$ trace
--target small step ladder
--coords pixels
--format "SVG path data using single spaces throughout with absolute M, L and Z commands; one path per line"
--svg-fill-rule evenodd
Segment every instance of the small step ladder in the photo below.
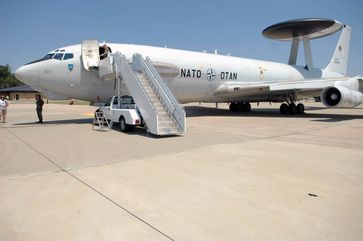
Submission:
M 109 131 L 111 131 L 111 126 L 107 119 L 105 117 L 102 112 L 97 111 L 94 113 L 94 117 L 92 125 L 92 130 L 99 130 L 103 132 L 104 130 Z M 98 127 L 100 129 L 95 129 Z

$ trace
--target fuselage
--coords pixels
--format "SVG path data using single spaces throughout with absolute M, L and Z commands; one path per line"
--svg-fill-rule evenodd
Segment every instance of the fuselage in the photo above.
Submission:
M 326 74 L 320 69 L 315 68 L 309 69 L 299 66 L 292 66 L 286 64 L 214 54 L 147 46 L 109 43 L 112 52 L 122 52 L 131 62 L 133 53 L 138 53 L 145 57 L 149 57 L 155 64 L 161 66 L 161 75 L 175 96 L 181 103 L 192 102 L 230 102 L 230 98 L 215 95 L 217 89 L 227 83 L 240 83 L 247 84 L 270 83 L 299 80 L 334 77 Z M 63 97 L 80 99 L 92 101 L 99 100 L 104 100 L 117 93 L 114 80 L 103 80 L 98 77 L 98 71 L 87 71 L 83 68 L 81 52 L 81 44 L 57 49 L 50 53 L 68 54 L 68 58 L 60 58 L 43 59 L 20 67 L 16 72 L 16 76 L 22 81 L 41 91 L 50 97 Z

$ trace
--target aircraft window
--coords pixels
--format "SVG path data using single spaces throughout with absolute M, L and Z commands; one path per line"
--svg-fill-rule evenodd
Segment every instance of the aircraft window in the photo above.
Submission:
M 62 60 L 64 54 L 62 53 L 58 53 L 56 54 L 55 54 L 53 58 L 58 60 Z
M 58 52 L 65 52 L 65 50 L 61 50 Z
M 47 54 L 42 58 L 31 62 L 30 62 L 25 65 L 27 65 L 39 62 L 45 61 L 50 59 L 55 58 L 56 53 L 49 53 Z M 60 59 L 61 61 L 61 58 Z
M 55 54 L 54 53 L 51 53 L 47 54 L 47 55 L 43 57 L 43 60 L 51 59 Z
M 63 60 L 72 59 L 74 57 L 73 53 L 65 53 Z
M 53 52 L 58 52 L 60 50 L 56 50 Z

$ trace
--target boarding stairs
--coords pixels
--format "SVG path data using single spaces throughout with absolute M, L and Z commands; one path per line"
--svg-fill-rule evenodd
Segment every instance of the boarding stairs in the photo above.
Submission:
M 161 136 L 174 135 L 179 135 L 185 133 L 186 129 L 185 121 L 186 117 L 185 111 L 176 99 L 157 71 L 148 57 L 145 59 L 139 54 L 134 54 L 130 64 L 128 60 L 123 54 L 117 52 L 113 54 L 114 71 L 117 78 L 124 83 L 134 100 L 146 124 L 147 130 L 150 133 Z
M 97 130 L 95 129 L 102 131 L 111 131 L 111 125 L 105 117 L 102 112 L 95 111 L 97 112 L 94 113 L 94 117 L 92 126 L 92 130 Z

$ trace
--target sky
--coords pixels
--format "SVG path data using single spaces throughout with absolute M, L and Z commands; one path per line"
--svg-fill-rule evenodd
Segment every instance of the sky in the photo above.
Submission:
M 228 54 L 235 56 L 281 62 L 287 62 L 291 45 L 287 42 L 270 40 L 263 37 L 261 33 L 266 27 L 279 22 L 298 18 L 315 17 L 335 19 L 352 27 L 352 31 L 348 69 L 348 74 L 352 76 L 363 73 L 363 20 L 362 16 L 363 0 L 331 0 L 327 1 L 311 0 L 297 1 L 292 0 L 256 1 L 227 0 L 219 1 L 212 0 L 206 1 L 176 0 L 139 0 L 129 1 L 119 0 L 87 1 L 67 0 L 58 1 L 46 0 L 0 0 L 0 21 L 1 25 L 0 44 L 0 65 L 10 64 L 13 73 L 17 68 L 26 63 L 44 56 L 47 52 L 60 47 L 80 43 L 85 39 L 96 39 L 108 42 L 141 44 L 197 51 L 213 52 L 216 48 L 219 54 Z M 330 61 L 340 34 L 336 34 L 328 37 L 312 41 L 311 46 L 313 54 L 314 65 L 323 68 Z M 298 60 L 298 64 L 304 65 L 302 50 Z

